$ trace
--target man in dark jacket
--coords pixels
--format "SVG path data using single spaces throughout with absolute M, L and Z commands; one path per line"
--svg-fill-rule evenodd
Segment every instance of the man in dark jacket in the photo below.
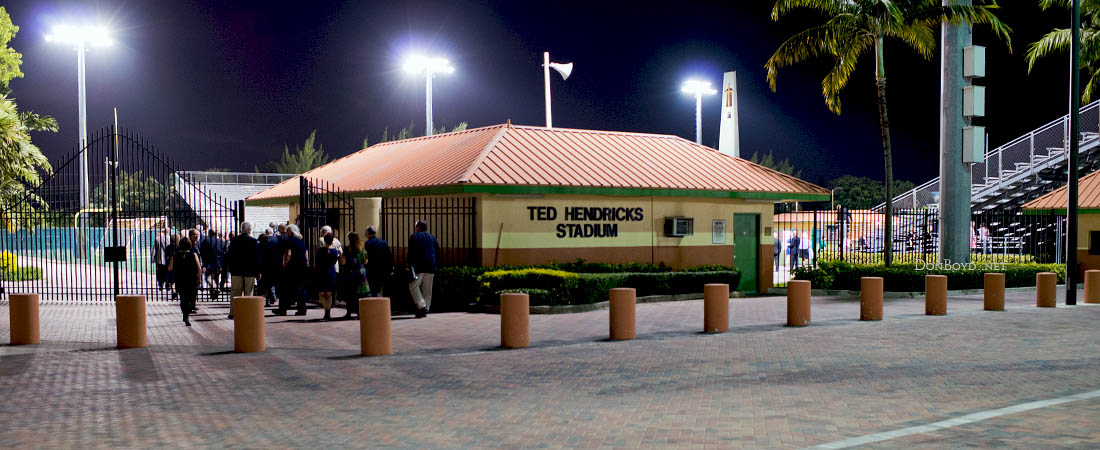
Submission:
M 432 285 L 436 268 L 436 257 L 439 251 L 439 246 L 436 238 L 427 231 L 428 227 L 425 221 L 417 221 L 415 225 L 416 232 L 409 237 L 407 263 L 412 273 L 413 279 L 409 285 L 410 294 L 418 309 L 416 316 L 420 318 L 426 317 L 431 305 L 432 293 Z
M 200 244 L 200 256 L 208 286 L 211 288 L 211 298 L 217 298 L 220 273 L 223 268 L 221 264 L 224 258 L 225 245 L 214 229 L 210 229 L 207 236 Z
M 308 279 L 309 264 L 307 255 L 308 251 L 306 245 L 301 239 L 301 232 L 296 225 L 289 225 L 287 229 L 286 239 L 280 240 L 278 251 L 281 265 L 280 278 L 276 288 L 279 296 L 279 307 L 275 310 L 274 315 L 286 315 L 288 308 L 296 306 L 297 311 L 295 315 L 304 316 L 308 313 L 305 301 L 305 284 Z
M 393 269 L 393 257 L 386 241 L 376 237 L 377 229 L 373 226 L 369 226 L 366 230 L 367 239 L 363 246 L 367 254 L 366 272 L 369 289 L 368 296 L 373 297 L 377 297 L 381 295 L 383 287 L 387 281 Z
M 275 298 L 274 290 L 281 266 L 281 256 L 278 251 L 278 241 L 272 229 L 268 228 L 259 240 L 260 268 L 260 278 L 257 282 L 259 291 L 256 295 L 264 296 L 266 305 L 275 304 Z
M 225 258 L 228 271 L 231 275 L 231 297 L 249 296 L 253 295 L 256 279 L 259 274 L 260 263 L 258 243 L 256 239 L 251 236 L 251 223 L 246 222 L 241 225 L 241 233 L 232 238 Z M 232 306 L 228 318 L 233 319 Z
M 796 231 L 788 241 L 788 248 L 790 263 L 790 269 L 794 269 L 798 268 L 799 256 L 799 250 L 801 247 L 801 239 Z

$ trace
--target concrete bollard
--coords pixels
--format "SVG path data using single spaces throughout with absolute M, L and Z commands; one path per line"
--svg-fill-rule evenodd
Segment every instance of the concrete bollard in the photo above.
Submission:
M 1053 308 L 1056 306 L 1057 292 L 1057 274 L 1049 272 L 1036 273 L 1036 283 L 1037 287 L 1036 296 L 1036 306 Z
M 861 277 L 860 304 L 860 321 L 878 321 L 883 319 L 883 278 L 879 277 Z
M 39 295 L 35 293 L 16 293 L 9 296 L 10 341 L 11 345 L 27 345 L 40 343 L 39 299 Z
M 1100 303 L 1100 270 L 1086 270 L 1084 280 L 1084 303 Z
M 787 326 L 805 326 L 810 323 L 811 315 L 810 301 L 811 295 L 811 282 L 807 280 L 792 280 L 788 282 L 787 293 Z
M 729 284 L 722 284 L 714 283 L 704 285 L 704 332 L 709 333 L 723 333 L 729 331 Z
M 609 312 L 610 340 L 627 340 L 636 338 L 636 290 L 633 288 L 614 288 L 609 290 Z
M 984 309 L 988 311 L 1004 311 L 1004 301 L 1005 275 L 1002 273 L 984 273 Z
M 147 348 L 146 330 L 146 298 L 142 295 L 115 295 L 116 310 L 117 348 L 123 349 L 130 348 Z
M 265 342 L 264 297 L 254 296 L 243 296 L 231 298 L 231 309 L 234 315 L 234 351 L 240 353 L 261 352 L 265 350 Z
M 359 313 L 361 340 L 361 355 L 366 356 L 392 355 L 391 320 L 390 299 L 386 297 L 372 297 L 359 299 Z
M 528 293 L 502 293 L 500 298 L 501 306 L 501 346 L 507 348 L 523 348 L 529 346 L 529 318 L 530 310 Z
M 939 316 L 946 315 L 947 293 L 947 276 L 943 275 L 927 275 L 925 279 L 926 309 L 926 315 Z

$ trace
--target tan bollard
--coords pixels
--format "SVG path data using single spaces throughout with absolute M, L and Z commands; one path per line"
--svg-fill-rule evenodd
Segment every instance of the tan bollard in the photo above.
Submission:
M 704 285 L 704 332 L 709 333 L 723 333 L 729 331 L 729 284 L 723 284 L 713 283 Z
M 627 340 L 636 338 L 636 290 L 633 288 L 614 288 L 609 290 L 609 304 L 610 340 Z
M 231 298 L 231 308 L 234 312 L 234 351 L 239 353 L 260 352 L 265 350 L 265 340 L 264 297 L 254 296 L 243 296 Z
M 1086 270 L 1084 280 L 1084 303 L 1100 303 L 1100 270 Z
M 359 313 L 361 341 L 361 355 L 366 356 L 392 355 L 390 298 L 385 297 L 372 297 L 359 299 Z
M 146 298 L 142 295 L 115 295 L 116 309 L 117 348 L 147 348 L 146 329 Z
M 810 323 L 811 315 L 810 301 L 811 297 L 811 282 L 807 280 L 792 280 L 788 282 L 787 291 L 787 326 L 805 326 Z
M 947 293 L 947 276 L 943 275 L 927 275 L 925 279 L 926 309 L 926 315 L 939 316 L 946 315 Z
M 883 278 L 879 277 L 861 277 L 860 306 L 860 321 L 878 321 L 883 319 Z
M 988 311 L 1004 311 L 1004 301 L 1005 275 L 1002 273 L 984 273 L 984 309 Z
M 1050 272 L 1042 272 L 1036 274 L 1036 283 L 1037 287 L 1036 296 L 1036 306 L 1052 308 L 1056 307 L 1057 291 L 1057 274 Z
M 11 345 L 19 345 L 40 344 L 39 300 L 39 295 L 35 293 L 16 293 L 9 296 L 10 341 Z
M 523 348 L 529 346 L 529 318 L 530 310 L 528 293 L 502 293 L 500 298 L 501 306 L 501 346 L 507 348 Z

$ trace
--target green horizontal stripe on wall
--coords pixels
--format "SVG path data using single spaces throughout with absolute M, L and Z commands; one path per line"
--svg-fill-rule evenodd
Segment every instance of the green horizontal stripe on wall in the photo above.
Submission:
M 1067 209 L 1063 208 L 1061 209 L 1029 209 L 1023 210 L 1023 215 L 1063 215 L 1067 214 Z M 1100 214 L 1100 209 L 1094 208 L 1078 208 L 1078 214 Z
M 502 185 L 462 185 L 435 186 L 415 188 L 365 191 L 351 192 L 354 197 L 403 197 L 471 193 L 568 195 L 594 195 L 640 197 L 681 197 L 754 199 L 759 200 L 826 201 L 830 199 L 829 194 L 791 193 L 767 192 L 676 189 L 556 186 Z M 276 204 L 286 204 L 288 199 L 295 199 L 297 196 L 272 199 L 265 199 L 248 201 L 249 205 L 258 206 Z

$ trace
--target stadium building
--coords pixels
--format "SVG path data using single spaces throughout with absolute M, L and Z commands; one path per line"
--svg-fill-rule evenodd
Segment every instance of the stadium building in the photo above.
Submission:
M 438 135 L 377 144 L 247 197 L 248 206 L 287 206 L 290 217 L 318 217 L 309 223 L 329 222 L 345 234 L 375 224 L 400 259 L 415 220 L 426 220 L 443 248 L 443 263 L 493 266 L 575 261 L 663 263 L 675 267 L 721 264 L 737 266 L 743 274 L 739 291 L 763 291 L 772 286 L 773 203 L 829 200 L 829 190 L 675 136 L 523 126 L 504 124 Z M 340 199 L 322 204 L 320 213 L 301 205 L 318 203 L 308 198 L 312 183 L 321 183 L 329 193 L 338 192 Z

